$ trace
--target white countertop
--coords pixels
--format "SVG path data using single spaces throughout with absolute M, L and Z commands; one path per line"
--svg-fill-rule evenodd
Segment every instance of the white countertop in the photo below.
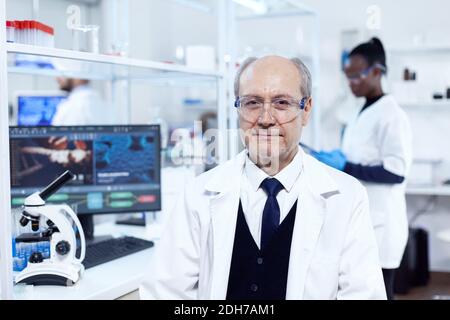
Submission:
M 446 196 L 450 196 L 450 185 L 430 185 L 418 186 L 408 185 L 406 189 L 406 195 L 427 195 Z

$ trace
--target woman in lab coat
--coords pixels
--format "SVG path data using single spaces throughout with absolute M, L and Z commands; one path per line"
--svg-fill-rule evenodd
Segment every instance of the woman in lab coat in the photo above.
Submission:
M 352 91 L 356 97 L 365 97 L 366 101 L 358 114 L 348 125 L 344 132 L 342 144 L 342 150 L 336 150 L 329 152 L 320 152 L 316 154 L 316 158 L 359 179 L 367 189 L 372 220 L 378 242 L 380 259 L 388 298 L 393 300 L 394 292 L 394 280 L 395 270 L 399 267 L 408 238 L 408 227 L 405 196 L 405 180 L 411 164 L 412 148 L 410 124 L 406 114 L 399 106 L 392 96 L 383 92 L 381 80 L 383 74 L 387 72 L 385 52 L 381 40 L 374 38 L 367 42 L 359 45 L 351 51 L 348 63 L 345 68 L 345 73 Z

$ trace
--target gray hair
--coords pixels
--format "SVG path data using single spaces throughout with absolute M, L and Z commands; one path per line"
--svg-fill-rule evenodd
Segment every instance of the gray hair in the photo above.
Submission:
M 291 58 L 290 61 L 294 63 L 299 72 L 301 79 L 301 83 L 300 88 L 301 92 L 304 97 L 311 97 L 312 93 L 312 79 L 311 74 L 307 66 L 303 63 L 301 59 L 297 58 Z M 236 98 L 239 96 L 240 80 L 242 74 L 246 69 L 250 65 L 259 58 L 253 57 L 248 57 L 242 64 L 238 70 L 235 77 L 234 84 L 234 93 Z

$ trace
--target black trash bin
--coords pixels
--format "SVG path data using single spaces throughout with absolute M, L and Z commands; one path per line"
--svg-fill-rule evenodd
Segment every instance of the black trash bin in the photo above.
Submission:
M 411 287 L 418 286 L 423 286 L 428 284 L 430 276 L 429 265 L 429 236 L 427 231 L 421 228 L 409 228 L 409 235 L 407 245 L 399 268 L 396 273 L 394 287 L 394 292 L 397 294 L 404 294 L 408 293 Z

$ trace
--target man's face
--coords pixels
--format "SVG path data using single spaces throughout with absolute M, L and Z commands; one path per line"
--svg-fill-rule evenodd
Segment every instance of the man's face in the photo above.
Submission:
M 346 76 L 349 80 L 349 85 L 353 94 L 357 97 L 366 97 L 373 89 L 379 81 L 379 77 L 381 77 L 381 73 L 379 69 L 375 68 L 373 69 L 369 69 L 369 65 L 367 61 L 363 56 L 359 55 L 355 55 L 350 58 L 349 62 L 344 71 Z
M 73 83 L 72 79 L 69 78 L 59 77 L 55 80 L 57 80 L 60 90 L 66 91 L 68 92 L 72 91 L 73 87 Z
M 254 122 L 249 121 L 240 116 L 241 137 L 244 141 L 252 161 L 261 166 L 273 166 L 276 162 L 283 166 L 284 161 L 290 162 L 297 152 L 303 126 L 307 124 L 312 105 L 310 97 L 305 105 L 305 110 L 292 120 L 282 124 L 274 114 L 269 102 L 276 98 L 283 97 L 290 98 L 300 101 L 303 97 L 301 91 L 301 78 L 298 70 L 292 62 L 284 58 L 271 56 L 262 58 L 252 63 L 242 74 L 240 80 L 239 97 L 251 96 L 258 97 L 266 102 L 260 117 Z

